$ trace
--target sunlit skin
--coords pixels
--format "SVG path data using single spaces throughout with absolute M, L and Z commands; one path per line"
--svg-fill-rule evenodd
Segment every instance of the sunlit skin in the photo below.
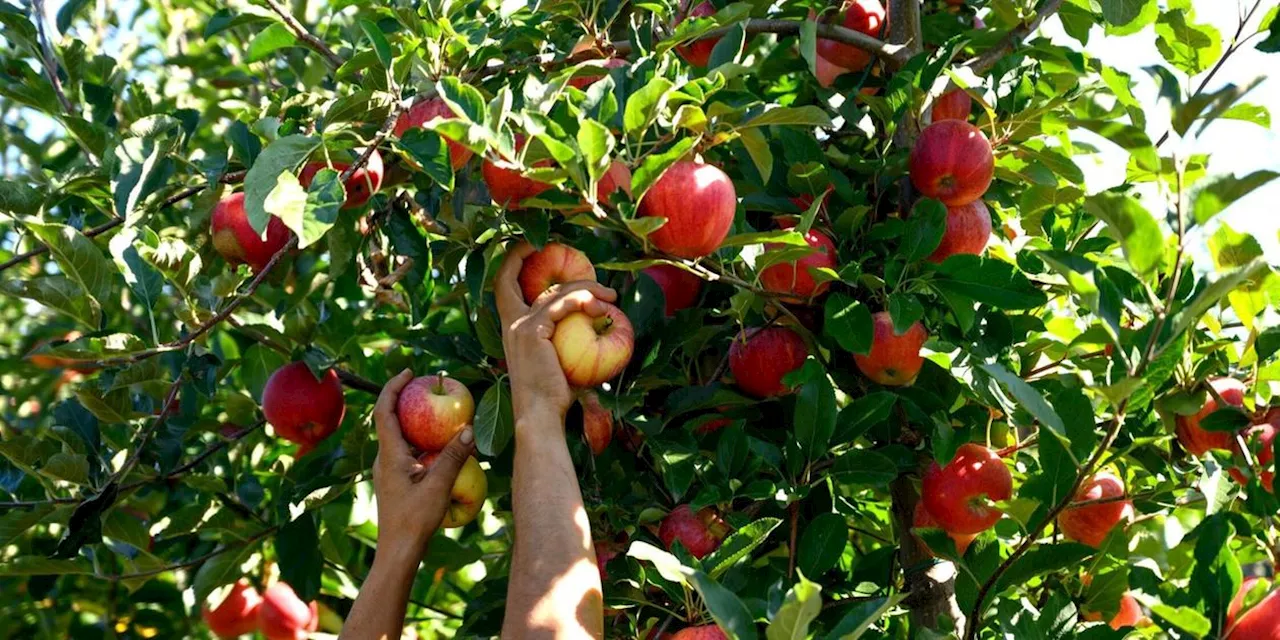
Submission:
M 992 181 L 994 174 L 994 158 L 989 141 L 978 128 L 962 120 L 943 120 L 934 123 L 923 130 L 912 149 L 909 159 L 909 172 L 912 183 L 923 196 L 939 200 L 951 208 L 968 204 L 982 197 Z
M 979 255 L 983 253 L 992 233 L 992 222 L 988 208 L 981 200 L 976 200 L 968 204 L 956 207 L 948 207 L 945 230 L 941 241 L 935 250 L 927 259 L 931 262 L 940 263 L 952 255 L 964 254 Z
M 1199 457 L 1212 449 L 1233 450 L 1237 447 L 1234 435 L 1226 431 L 1207 431 L 1200 427 L 1201 421 L 1219 408 L 1219 403 L 1213 394 L 1207 394 L 1205 402 L 1200 410 L 1193 415 L 1176 417 L 1176 431 L 1177 438 L 1184 449 L 1193 456 Z M 1226 403 L 1235 406 L 1242 406 L 1246 389 L 1242 383 L 1232 378 L 1217 378 L 1207 382 Z
M 944 120 L 958 120 L 967 121 L 971 113 L 972 107 L 972 99 L 966 92 L 960 89 L 953 89 L 946 92 L 935 101 L 931 109 L 932 122 L 938 122 Z
M 690 161 L 680 161 L 671 166 L 644 195 L 637 209 L 637 215 L 641 217 L 666 217 L 666 222 L 648 237 L 648 241 L 658 250 L 681 258 L 692 259 L 705 256 L 717 250 L 732 228 L 737 204 L 736 190 L 730 178 L 720 169 L 712 165 Z
M 1078 541 L 1099 548 L 1114 527 L 1132 514 L 1132 503 L 1126 499 L 1112 502 L 1106 502 L 1070 507 L 1063 511 L 1059 518 L 1059 525 L 1063 533 L 1068 539 Z M 1110 472 L 1100 472 L 1086 482 L 1077 493 L 1073 502 L 1086 502 L 1108 499 L 1119 498 L 1125 495 L 1125 488 L 1122 480 Z
M 962 534 L 978 534 L 994 526 L 1003 513 L 989 503 L 1008 500 L 1012 494 L 1012 475 L 999 456 L 989 449 L 973 442 L 959 446 L 954 458 L 944 466 L 935 465 L 924 475 L 921 494 L 922 500 L 930 515 L 949 533 Z
M 1280 640 L 1280 590 L 1273 589 L 1263 599 L 1247 609 L 1244 608 L 1246 597 L 1260 579 L 1250 578 L 1242 582 L 1240 590 L 1230 604 L 1227 614 L 1225 640 Z
M 415 378 L 401 392 L 397 403 L 396 412 L 406 440 L 420 451 L 433 452 L 443 449 L 463 428 L 471 423 L 474 416 L 474 400 L 468 389 L 460 381 L 439 374 Z

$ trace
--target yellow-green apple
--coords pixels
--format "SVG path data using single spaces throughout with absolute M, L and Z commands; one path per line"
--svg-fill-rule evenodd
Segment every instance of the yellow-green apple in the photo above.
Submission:
M 405 440 L 420 450 L 430 452 L 442 450 L 474 418 L 474 402 L 471 394 L 464 384 L 441 373 L 436 375 L 418 377 L 410 381 L 402 390 L 397 401 L 396 412 Z
M 1246 596 L 1260 580 L 1259 578 L 1248 578 L 1243 581 L 1239 591 L 1230 604 L 1227 613 L 1224 640 L 1280 640 L 1280 590 L 1272 590 L 1255 605 L 1243 611 L 1245 603 Z
M 992 233 L 992 221 L 988 209 L 980 198 L 968 204 L 947 208 L 946 224 L 944 233 L 939 245 L 927 259 L 931 262 L 940 263 L 952 255 L 963 254 L 980 255 L 984 251 Z
M 940 523 L 929 514 L 928 510 L 924 508 L 923 500 L 916 504 L 913 520 L 913 528 L 928 529 L 943 529 Z M 955 545 L 958 554 L 963 557 L 967 549 L 977 537 L 977 534 L 962 534 L 946 532 Z M 928 550 L 927 544 L 921 539 L 919 542 Z
M 606 303 L 604 316 L 593 317 L 581 311 L 570 314 L 557 323 L 552 338 L 552 342 L 569 385 L 580 388 L 591 388 L 611 379 L 620 373 L 628 364 L 634 348 L 634 333 L 632 325 L 626 315 L 618 308 Z
M 675 47 L 677 53 L 690 64 L 697 67 L 707 67 L 715 45 L 719 42 L 720 38 L 705 38 Z M 708 0 L 701 1 L 693 0 L 681 0 L 676 18 L 677 25 L 687 19 L 713 16 L 716 12 L 715 6 Z M 689 10 L 689 5 L 694 2 L 698 3 Z
M 669 551 L 677 540 L 695 557 L 701 559 L 719 547 L 729 531 L 728 525 L 722 521 L 714 509 L 709 506 L 695 513 L 686 503 L 674 508 L 660 523 L 658 536 Z
M 525 177 L 517 167 L 501 166 L 497 162 L 485 157 L 481 169 L 482 177 L 494 202 L 501 206 L 510 210 L 522 209 L 522 202 L 551 188 L 552 185 Z M 522 135 L 516 135 L 515 146 L 517 152 L 522 151 L 527 139 Z M 547 167 L 552 165 L 551 159 L 545 159 L 534 163 L 533 167 Z
M 682 268 L 667 264 L 659 264 L 643 269 L 642 273 L 653 279 L 663 293 L 664 299 L 664 314 L 668 317 L 674 316 L 678 311 L 694 306 L 698 300 L 703 282 L 700 277 Z
M 541 250 L 536 251 L 525 258 L 517 279 L 526 303 L 532 304 L 538 297 L 553 286 L 582 280 L 596 281 L 595 268 L 585 254 L 575 248 L 559 243 L 547 243 Z
M 978 128 L 962 120 L 942 120 L 929 125 L 920 134 L 909 156 L 909 172 L 912 183 L 922 195 L 939 200 L 948 206 L 960 206 L 973 202 L 984 195 L 994 176 L 994 158 L 989 141 Z
M 1000 457 L 994 451 L 975 443 L 966 443 L 959 447 L 953 459 L 944 466 L 934 463 L 923 477 L 921 499 L 930 516 L 948 533 L 969 535 L 978 534 L 994 526 L 1004 513 L 989 503 L 1011 499 L 1012 491 L 1012 476 Z
M 221 601 L 206 603 L 202 608 L 202 617 L 211 632 L 223 640 L 227 640 L 251 633 L 257 628 L 259 607 L 263 600 L 257 591 L 247 580 L 241 579 L 229 587 Z
M 826 268 L 833 269 L 837 268 L 837 250 L 830 238 L 823 233 L 815 230 L 811 230 L 803 236 L 805 241 L 814 251 L 794 261 L 775 263 L 762 270 L 759 275 L 760 284 L 767 291 L 782 294 L 789 300 L 806 300 L 820 295 L 826 291 L 829 285 L 828 281 L 816 282 L 812 269 Z M 766 250 L 783 250 L 789 245 L 771 244 L 766 245 Z
M 714 624 L 689 627 L 687 627 L 670 636 L 671 640 L 728 640 L 728 637 L 720 627 Z
M 381 188 L 384 171 L 384 166 L 380 153 L 374 149 L 365 164 L 354 172 L 344 183 L 346 197 L 341 209 L 354 209 L 362 206 Z M 298 177 L 300 184 L 304 187 L 309 187 L 315 176 L 322 169 L 329 168 L 341 174 L 351 166 L 349 162 L 334 162 L 330 163 L 314 161 L 304 165 Z
M 749 394 L 762 398 L 779 396 L 790 392 L 783 380 L 785 375 L 801 367 L 809 353 L 804 340 L 794 331 L 785 327 L 774 326 L 763 328 L 751 328 L 734 338 L 729 350 L 729 366 L 737 385 Z
M 1227 431 L 1206 431 L 1200 425 L 1201 421 L 1220 408 L 1216 398 L 1210 393 L 1199 411 L 1189 416 L 1177 416 L 1175 420 L 1175 430 L 1177 438 L 1184 449 L 1194 456 L 1199 457 L 1212 449 L 1235 451 L 1237 447 L 1234 433 Z M 1243 405 L 1246 388 L 1242 383 L 1233 378 L 1215 378 L 1207 382 L 1227 404 L 1239 407 Z
M 487 477 L 475 456 L 468 456 L 459 471 L 450 493 L 450 502 L 441 525 L 445 528 L 456 528 L 464 526 L 474 520 L 481 510 L 487 495 Z M 440 455 L 439 451 L 428 451 L 418 458 L 419 462 L 429 469 Z
M 915 322 L 904 332 L 900 334 L 896 332 L 890 314 L 883 311 L 873 314 L 873 335 L 871 349 L 866 355 L 854 354 L 854 360 L 857 367 L 862 373 L 877 383 L 888 386 L 902 386 L 909 385 L 914 381 L 923 365 L 923 358 L 920 352 L 923 345 L 928 340 L 928 335 L 920 321 Z
M 1118 612 L 1107 624 L 1114 630 L 1118 630 L 1128 627 L 1134 627 L 1142 623 L 1145 617 L 1140 604 L 1129 592 L 1125 592 L 1120 598 Z M 1101 613 L 1094 611 L 1088 611 L 1083 614 L 1083 618 L 1088 621 L 1102 621 Z
M 936 122 L 947 120 L 956 120 L 967 121 L 971 113 L 972 107 L 972 100 L 968 93 L 957 88 L 946 92 L 935 101 L 931 108 L 931 121 Z
M 1110 499 L 1115 501 L 1067 507 L 1058 517 L 1059 527 L 1065 537 L 1096 548 L 1100 546 L 1114 527 L 1122 521 L 1131 517 L 1133 512 L 1132 502 L 1126 499 L 1122 499 L 1125 495 L 1125 488 L 1121 479 L 1109 472 L 1099 472 L 1083 484 L 1074 497 L 1073 503 L 1087 502 Z
M 280 437 L 300 445 L 297 455 L 302 456 L 338 429 L 345 413 L 345 403 L 341 383 L 335 370 L 329 369 L 318 379 L 303 361 L 288 364 L 276 370 L 267 381 L 262 394 L 262 409 L 266 418 Z
M 690 259 L 706 256 L 717 250 L 733 226 L 737 203 L 736 191 L 730 178 L 718 167 L 694 161 L 680 161 L 671 166 L 643 196 L 637 210 L 639 217 L 663 217 L 668 220 L 647 238 L 659 250 L 678 257 Z
M 268 640 L 303 640 L 316 630 L 319 622 L 317 602 L 304 603 L 296 594 L 290 585 L 284 582 L 278 582 L 268 587 L 263 594 L 263 600 L 259 608 L 259 629 Z
M 214 247 L 227 262 L 233 264 L 247 264 L 256 271 L 263 269 L 274 255 L 282 249 L 292 237 L 292 233 L 277 216 L 272 215 L 268 222 L 265 238 L 258 234 L 251 226 L 244 205 L 245 193 L 236 193 L 220 200 L 214 209 L 211 217 L 211 234 Z
M 614 422 L 612 413 L 600 404 L 597 394 L 593 391 L 588 391 L 580 395 L 579 401 L 583 414 L 583 429 L 584 437 L 594 455 L 599 455 L 605 450 L 612 440 Z
M 442 99 L 437 97 L 417 102 L 399 116 L 393 130 L 397 137 L 403 137 L 409 130 L 422 127 L 436 120 L 457 118 L 450 108 Z M 456 171 L 461 169 L 473 155 L 471 150 L 452 140 L 445 139 L 447 146 L 452 168 Z
M 885 9 L 879 0 L 846 0 L 830 22 L 872 37 L 878 38 L 887 21 Z M 817 54 L 834 65 L 850 71 L 858 71 L 866 68 L 873 58 L 871 53 L 855 46 L 820 37 L 817 42 Z

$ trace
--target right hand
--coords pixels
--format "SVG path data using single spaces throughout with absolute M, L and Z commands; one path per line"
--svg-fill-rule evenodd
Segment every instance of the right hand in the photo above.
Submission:
M 579 281 L 556 286 L 541 295 L 531 306 L 526 304 L 517 280 L 525 258 L 536 250 L 530 244 L 524 242 L 509 249 L 495 280 L 495 295 L 502 328 L 504 350 L 511 379 L 513 408 L 517 421 L 522 417 L 540 414 L 557 418 L 560 426 L 575 397 L 567 382 L 551 339 L 557 322 L 574 312 L 581 311 L 595 318 L 606 314 L 607 304 L 617 299 L 616 291 L 593 281 Z

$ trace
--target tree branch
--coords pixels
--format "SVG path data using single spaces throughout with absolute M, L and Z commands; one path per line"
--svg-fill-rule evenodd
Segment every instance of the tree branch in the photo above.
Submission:
M 974 58 L 964 65 L 977 74 L 984 74 L 1000 60 L 1039 28 L 1043 21 L 1058 11 L 1062 4 L 1063 0 L 1045 0 L 1036 14 L 1030 21 L 1012 30 L 996 45 Z
M 276 0 L 264 0 L 270 9 L 279 15 L 286 27 L 301 41 L 309 48 L 323 56 L 332 69 L 336 70 L 344 63 L 343 59 L 334 52 L 321 40 L 315 36 L 290 13 L 289 9 L 282 5 Z
M 57 98 L 63 110 L 67 115 L 78 116 L 78 111 L 65 94 L 58 73 L 58 63 L 51 44 L 46 27 L 45 7 L 43 0 L 30 0 L 42 52 L 42 65 Z M 97 159 L 89 154 L 96 165 Z

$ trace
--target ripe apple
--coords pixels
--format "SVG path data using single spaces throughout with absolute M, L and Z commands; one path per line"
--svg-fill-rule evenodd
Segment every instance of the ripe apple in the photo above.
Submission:
M 445 528 L 456 528 L 464 526 L 474 520 L 481 510 L 487 495 L 487 477 L 475 456 L 469 456 L 460 469 L 450 493 L 450 502 L 441 525 Z M 429 469 L 435 462 L 440 454 L 440 451 L 428 451 L 419 456 L 418 461 Z
M 594 267 L 585 254 L 575 248 L 559 243 L 552 242 L 526 257 L 517 278 L 526 303 L 532 304 L 539 296 L 553 286 L 582 280 L 597 281 Z
M 251 633 L 257 628 L 259 607 L 262 602 L 262 598 L 257 591 L 247 580 L 241 579 L 232 586 L 223 599 L 211 608 L 207 602 L 202 608 L 202 618 L 211 631 L 221 639 L 227 640 Z
M 1012 494 L 1012 476 L 1000 457 L 994 451 L 975 443 L 967 443 L 959 447 L 954 458 L 947 465 L 940 467 L 935 462 L 922 479 L 922 500 L 928 513 L 949 533 L 964 534 L 978 534 L 994 526 L 1003 513 L 987 502 L 1008 500 Z
M 944 120 L 932 123 L 921 132 L 909 156 L 909 170 L 911 181 L 922 195 L 939 200 L 950 207 L 965 205 L 982 197 L 991 183 L 994 173 L 994 159 L 989 141 L 978 128 L 962 120 Z
M 1241 613 L 1246 595 L 1260 579 L 1248 578 L 1243 581 L 1237 594 L 1229 605 L 1226 619 L 1224 640 L 1280 640 L 1280 590 L 1272 590 L 1257 604 Z
M 706 38 L 682 45 L 675 48 L 678 54 L 691 65 L 698 67 L 707 67 L 715 45 L 719 42 L 720 38 Z M 704 0 L 688 11 L 689 4 L 695 0 L 681 0 L 680 9 L 676 17 L 676 25 L 690 18 L 699 18 L 711 16 L 716 13 L 715 6 L 708 0 Z
M 872 37 L 878 38 L 887 21 L 885 9 L 879 0 L 846 0 L 831 22 Z M 852 45 L 841 43 L 834 40 L 819 38 L 817 42 L 817 54 L 834 65 L 852 71 L 858 71 L 866 68 L 873 58 L 872 54 Z
M 482 177 L 489 190 L 494 202 L 510 210 L 519 210 L 523 201 L 550 189 L 552 185 L 525 177 L 518 169 L 501 166 L 486 157 L 481 166 Z M 516 152 L 522 150 L 527 141 L 523 135 L 517 135 L 515 142 Z M 535 162 L 534 167 L 546 167 L 552 164 L 551 158 Z
M 802 366 L 809 353 L 807 346 L 801 336 L 789 328 L 776 326 L 749 329 L 734 338 L 729 350 L 729 366 L 738 386 L 748 393 L 761 398 L 781 396 L 790 391 L 783 382 L 784 376 Z
M 913 528 L 926 528 L 943 529 L 940 523 L 935 520 L 924 507 L 923 501 L 917 502 L 913 518 Z M 974 534 L 961 534 L 948 532 L 948 536 L 953 540 L 958 554 L 963 557 L 967 549 L 978 536 Z M 921 544 L 928 549 L 926 544 L 920 539 Z
M 837 269 L 837 250 L 831 239 L 822 232 L 811 230 L 804 235 L 805 242 L 815 251 L 793 262 L 784 262 L 771 265 L 760 272 L 759 279 L 762 286 L 767 291 L 784 294 L 791 300 L 806 300 L 820 295 L 828 289 L 829 281 L 816 282 L 811 269 L 826 268 Z M 779 244 L 767 244 L 765 250 L 781 250 L 787 246 Z
M 1132 516 L 1133 509 L 1131 500 L 1117 501 L 1066 508 L 1058 517 L 1059 527 L 1066 538 L 1097 548 L 1101 545 L 1113 528 L 1122 521 Z M 1121 479 L 1109 472 L 1100 472 L 1084 483 L 1076 494 L 1073 502 L 1082 502 L 1110 498 L 1117 498 L 1125 495 L 1125 488 Z
M 658 536 L 669 551 L 677 540 L 695 557 L 701 559 L 718 548 L 729 531 L 728 525 L 722 521 L 714 509 L 707 507 L 696 513 L 686 504 L 677 506 L 660 523 Z
M 934 102 L 931 108 L 931 122 L 939 122 L 945 120 L 956 120 L 967 121 L 971 113 L 972 107 L 972 98 L 964 91 L 958 88 L 947 91 Z
M 568 85 L 579 89 L 585 91 L 593 84 L 603 78 L 604 74 L 587 74 L 577 76 L 569 80 Z M 608 69 L 621 68 L 627 66 L 627 59 L 614 57 L 605 60 L 603 64 L 604 69 Z
M 694 161 L 680 161 L 671 166 L 644 195 L 638 207 L 637 215 L 641 217 L 666 217 L 666 223 L 647 237 L 658 250 L 678 257 L 690 259 L 706 256 L 717 250 L 731 229 L 734 221 L 737 204 L 736 191 L 730 178 L 718 167 Z
M 410 129 L 420 127 L 438 119 L 453 119 L 457 117 L 443 100 L 438 97 L 417 102 L 399 116 L 393 130 L 397 137 L 403 137 Z M 452 140 L 445 139 L 449 154 L 451 167 L 456 171 L 460 170 L 472 156 L 471 150 Z
M 420 450 L 430 452 L 442 450 L 474 418 L 474 402 L 471 394 L 464 384 L 441 373 L 436 375 L 418 377 L 409 382 L 402 390 L 397 401 L 396 412 L 405 440 Z
M 580 388 L 592 388 L 620 374 L 630 360 L 634 346 L 634 330 L 627 316 L 615 306 L 606 304 L 606 314 L 595 319 L 584 312 L 574 312 L 557 323 L 551 339 L 569 385 Z
M 700 277 L 684 269 L 668 264 L 657 264 L 641 271 L 654 280 L 662 291 L 664 298 L 664 312 L 666 317 L 672 317 L 679 311 L 695 305 L 699 297 L 703 281 Z
M 1140 603 L 1128 591 L 1121 596 L 1117 613 L 1108 623 L 1113 630 L 1118 630 L 1139 625 L 1145 618 Z M 1099 621 L 1103 618 L 1099 612 L 1091 611 L 1083 613 L 1083 618 L 1088 621 Z
M 341 383 L 335 370 L 330 369 L 318 380 L 304 362 L 299 361 L 284 366 L 276 370 L 267 381 L 262 394 L 262 410 L 267 420 L 281 437 L 302 446 L 301 452 L 308 451 L 338 429 L 345 412 L 345 402 Z
M 364 166 L 356 170 L 344 184 L 346 198 L 341 208 L 347 210 L 362 207 L 381 187 L 384 171 L 383 161 L 379 152 L 374 150 Z M 304 187 L 309 187 L 317 172 L 326 168 L 331 168 L 341 174 L 351 166 L 348 162 L 332 162 L 331 166 L 323 162 L 315 161 L 306 163 L 298 177 L 300 184 Z
M 950 256 L 961 254 L 981 255 L 985 249 L 992 232 L 992 223 L 989 210 L 980 198 L 966 205 L 947 207 L 946 226 L 941 242 L 927 260 L 934 263 L 940 263 Z
M 610 542 L 604 541 L 594 541 L 593 546 L 595 551 L 597 564 L 602 584 L 607 583 L 608 579 L 607 564 L 620 553 L 614 548 Z
M 838 77 L 850 71 L 831 62 L 821 55 L 817 55 L 815 61 L 815 77 L 821 87 L 828 88 L 833 85 Z
M 873 335 L 871 348 L 867 355 L 854 354 L 853 358 L 858 369 L 865 375 L 877 383 L 888 386 L 905 386 L 913 383 L 922 367 L 924 359 L 919 352 L 929 336 L 919 321 L 915 322 L 901 335 L 894 330 L 892 319 L 888 312 L 883 311 L 873 314 Z
M 1175 420 L 1176 426 L 1175 431 L 1178 441 L 1187 452 L 1196 457 L 1200 457 L 1212 448 L 1233 451 L 1237 448 L 1234 434 L 1226 431 L 1206 431 L 1200 427 L 1201 421 L 1219 408 L 1217 401 L 1212 394 L 1208 394 L 1205 403 L 1197 413 L 1189 416 L 1177 416 Z M 1229 405 L 1242 406 L 1246 389 L 1242 383 L 1232 378 L 1216 378 L 1207 382 Z
M 618 190 L 624 191 L 628 197 L 632 196 L 631 184 L 633 175 L 627 165 L 615 159 L 597 184 L 596 198 L 599 203 L 609 203 L 614 192 Z
M 1277 433 L 1280 429 L 1280 407 L 1272 407 L 1265 415 L 1262 420 L 1249 431 L 1251 439 L 1256 438 L 1257 446 L 1257 462 L 1260 469 L 1260 483 L 1269 492 L 1274 492 L 1273 483 L 1275 474 L 1274 455 L 1274 441 Z
M 219 254 L 230 264 L 247 264 L 257 271 L 263 269 L 274 255 L 286 245 L 293 234 L 277 216 L 271 216 L 267 226 L 265 240 L 249 224 L 244 204 L 245 193 L 237 193 L 224 198 L 215 206 L 211 218 L 211 232 L 213 245 Z
M 614 422 L 612 414 L 609 410 L 602 406 L 595 392 L 588 392 L 581 395 L 579 402 L 583 412 L 583 429 L 584 437 L 594 455 L 600 455 L 607 447 L 612 439 Z
M 714 624 L 689 627 L 680 630 L 671 637 L 672 640 L 728 640 L 728 637 L 720 627 Z
M 259 609 L 259 628 L 268 640 L 304 640 L 309 634 L 317 629 L 319 619 L 317 602 L 304 603 L 296 594 L 290 585 L 284 582 L 278 582 L 267 588 L 263 595 L 263 600 Z

